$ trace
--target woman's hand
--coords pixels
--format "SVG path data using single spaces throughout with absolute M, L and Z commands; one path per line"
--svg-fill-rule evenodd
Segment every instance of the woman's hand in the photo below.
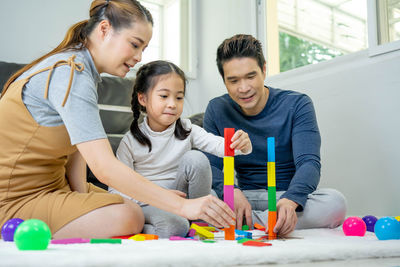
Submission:
M 239 150 L 244 154 L 250 154 L 252 150 L 252 146 L 251 141 L 247 133 L 242 130 L 237 130 L 239 131 L 236 131 L 232 138 L 232 142 L 231 147 L 233 149 Z
M 208 195 L 203 197 L 194 199 L 186 199 L 182 207 L 182 210 L 180 214 L 190 220 L 194 220 L 199 219 L 203 220 L 219 228 L 227 228 L 231 225 L 235 225 L 235 214 L 226 203 L 211 195 Z

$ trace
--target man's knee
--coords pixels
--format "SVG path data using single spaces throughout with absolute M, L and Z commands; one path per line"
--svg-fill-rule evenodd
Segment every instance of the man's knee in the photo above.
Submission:
M 327 188 L 323 188 L 315 191 L 314 193 L 310 194 L 305 206 L 305 208 L 303 212 L 298 213 L 298 223 L 295 229 L 320 228 L 334 228 L 339 226 L 343 223 L 346 213 L 346 200 L 342 193 L 334 189 Z

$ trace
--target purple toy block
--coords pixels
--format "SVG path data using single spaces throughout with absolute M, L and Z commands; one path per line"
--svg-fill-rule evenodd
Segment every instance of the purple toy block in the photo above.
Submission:
M 76 238 L 70 238 L 68 239 L 57 239 L 51 240 L 51 244 L 69 244 L 86 243 L 90 243 L 90 239 Z
M 196 230 L 192 228 L 193 229 L 190 229 L 187 235 L 188 237 L 192 237 L 195 236 Z
M 224 185 L 224 202 L 234 211 L 235 211 L 234 206 L 234 186 L 232 185 Z
M 169 240 L 174 241 L 183 241 L 181 240 L 188 241 L 186 240 L 193 241 L 198 241 L 198 239 L 186 238 L 178 236 L 171 236 L 170 235 Z

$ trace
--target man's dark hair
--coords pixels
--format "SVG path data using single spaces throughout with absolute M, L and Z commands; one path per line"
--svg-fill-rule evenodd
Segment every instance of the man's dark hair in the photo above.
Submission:
M 216 60 L 218 69 L 223 79 L 224 79 L 224 75 L 223 64 L 228 61 L 235 58 L 242 58 L 247 57 L 254 58 L 257 62 L 262 71 L 265 63 L 265 58 L 263 54 L 262 47 L 261 43 L 257 39 L 250 35 L 241 34 L 237 34 L 230 38 L 224 40 L 218 48 L 217 51 L 217 56 Z

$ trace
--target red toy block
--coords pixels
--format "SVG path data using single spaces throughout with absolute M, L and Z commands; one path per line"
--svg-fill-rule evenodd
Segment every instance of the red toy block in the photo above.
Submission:
M 268 246 L 272 246 L 272 244 L 270 243 L 265 243 L 257 241 L 253 241 L 249 240 L 251 241 L 247 241 L 243 243 L 241 243 L 245 246 L 255 246 L 259 247 Z
M 124 236 L 117 236 L 111 237 L 114 239 L 128 239 L 134 235 L 126 235 Z
M 231 140 L 235 132 L 235 129 L 233 128 L 224 128 L 224 132 L 225 146 L 225 156 L 234 156 L 234 149 L 230 148 L 230 146 L 232 143 L 232 141 Z

